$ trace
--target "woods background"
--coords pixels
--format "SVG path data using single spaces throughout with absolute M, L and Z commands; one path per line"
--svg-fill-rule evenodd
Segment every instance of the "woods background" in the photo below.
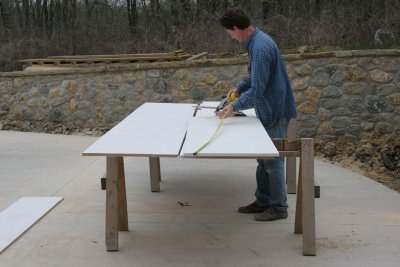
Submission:
M 218 19 L 227 7 L 235 5 L 244 8 L 252 18 L 252 23 L 268 32 L 277 42 L 283 51 L 303 45 L 315 45 L 339 47 L 343 49 L 380 48 L 399 47 L 400 25 L 400 0 L 246 0 L 111 0 L 0 0 L 0 71 L 11 71 L 16 69 L 16 60 L 20 59 L 45 57 L 55 55 L 108 54 L 167 52 L 182 49 L 189 53 L 208 52 L 212 53 L 223 52 L 231 52 L 242 50 L 242 46 L 231 40 L 218 23 Z

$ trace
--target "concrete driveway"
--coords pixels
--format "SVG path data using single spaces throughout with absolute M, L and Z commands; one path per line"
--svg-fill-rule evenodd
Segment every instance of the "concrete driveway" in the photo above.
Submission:
M 105 191 L 100 191 L 100 178 L 105 171 L 105 159 L 101 157 L 81 157 L 82 151 L 97 139 L 93 137 L 57 135 L 0 131 L 0 212 L 23 196 L 63 196 L 64 200 L 0 255 L 0 266 L 55 266 L 172 266 L 325 266 L 386 266 L 395 267 L 400 266 L 400 194 L 378 183 L 343 168 L 316 160 L 316 179 L 321 187 L 321 198 L 316 201 L 317 256 L 302 256 L 302 237 L 293 233 L 296 195 L 289 195 L 289 219 L 272 222 L 256 222 L 252 215 L 236 213 L 237 207 L 252 202 L 255 185 L 255 160 L 219 160 L 161 159 L 162 180 L 160 193 L 151 193 L 147 158 L 125 158 L 129 223 L 130 232 L 119 232 L 119 252 L 106 252 L 104 239 L 105 223 Z

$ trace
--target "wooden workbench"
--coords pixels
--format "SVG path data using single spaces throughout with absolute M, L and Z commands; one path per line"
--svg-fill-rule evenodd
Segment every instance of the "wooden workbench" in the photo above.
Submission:
M 234 117 L 225 119 L 215 138 L 210 144 L 197 154 L 193 155 L 197 148 L 206 142 L 213 133 L 220 122 L 212 110 L 202 109 L 197 111 L 194 118 L 194 104 L 145 103 L 99 139 L 83 152 L 83 156 L 106 156 L 106 247 L 108 251 L 118 250 L 118 231 L 128 231 L 128 220 L 123 157 L 149 157 L 151 189 L 154 193 L 160 190 L 161 171 L 159 157 L 223 158 L 228 159 L 250 159 L 271 158 L 280 156 L 291 157 L 300 157 L 300 165 L 296 206 L 295 233 L 299 234 L 303 233 L 303 255 L 316 255 L 314 191 L 314 160 L 313 139 L 287 140 L 271 140 L 260 122 L 255 116 L 254 111 L 247 111 L 247 117 Z M 239 146 L 237 140 L 241 140 Z M 204 103 L 208 105 L 213 103 Z

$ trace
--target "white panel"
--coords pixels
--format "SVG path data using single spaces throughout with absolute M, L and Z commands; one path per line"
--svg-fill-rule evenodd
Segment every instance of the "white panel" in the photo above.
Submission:
M 185 135 L 187 127 L 187 122 L 193 115 L 194 111 L 193 104 L 148 103 L 145 103 L 99 139 L 82 153 L 85 155 L 109 155 L 132 156 L 177 156 Z
M 220 121 L 216 115 L 214 109 L 202 109 L 198 111 L 196 117 L 192 117 L 194 110 L 194 104 L 189 104 L 146 103 L 132 113 L 83 152 L 83 155 L 126 156 L 154 156 L 158 157 L 167 156 L 177 156 L 184 140 L 187 128 L 188 130 L 183 152 L 185 156 L 190 156 L 203 144 L 209 140 Z M 234 117 L 226 119 L 214 141 L 196 156 L 219 157 L 262 157 L 277 156 L 278 152 L 260 122 L 255 116 L 253 109 L 246 111 L 247 117 Z M 205 102 L 201 105 L 217 106 L 219 102 Z M 188 121 L 191 122 L 188 128 Z
M 277 157 L 279 154 L 260 121 L 255 116 L 239 117 L 234 117 L 226 118 L 213 141 L 202 150 L 195 156 L 192 154 L 200 147 L 207 142 L 214 133 L 220 122 L 219 118 L 209 110 L 204 109 L 199 111 L 198 116 L 192 118 L 189 122 L 185 142 L 181 152 L 181 156 L 186 157 L 229 157 L 252 158 L 256 158 Z
M 215 101 L 205 101 L 201 103 L 200 106 L 208 107 L 212 107 L 216 108 L 219 104 L 221 102 Z
M 251 116 L 256 117 L 256 114 L 254 109 L 247 109 L 249 110 L 245 110 L 241 111 L 245 114 L 247 115 L 245 116 Z
M 25 197 L 21 198 L 6 209 L 0 213 L 0 253 L 1 253 L 36 222 L 63 199 L 62 197 Z
M 216 117 L 217 115 L 215 111 L 215 109 L 201 109 L 199 110 L 198 110 L 196 114 L 196 118 L 201 117 Z
M 216 108 L 219 104 L 221 102 L 209 101 L 203 101 L 200 106 L 207 107 L 211 107 Z M 248 116 L 256 116 L 255 111 L 254 109 L 248 109 L 241 111 Z M 215 110 L 209 108 L 205 108 L 201 110 L 209 110 L 214 112 L 215 114 Z M 197 114 L 196 116 L 198 116 Z

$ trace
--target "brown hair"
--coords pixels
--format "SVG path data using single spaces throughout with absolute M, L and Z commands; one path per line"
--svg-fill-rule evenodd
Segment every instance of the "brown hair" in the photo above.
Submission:
M 237 7 L 233 7 L 226 10 L 226 11 L 223 15 L 219 20 L 220 23 L 222 27 L 227 28 L 225 29 L 233 30 L 234 26 L 238 28 L 243 30 L 251 25 L 249 17 L 245 14 L 243 10 Z

